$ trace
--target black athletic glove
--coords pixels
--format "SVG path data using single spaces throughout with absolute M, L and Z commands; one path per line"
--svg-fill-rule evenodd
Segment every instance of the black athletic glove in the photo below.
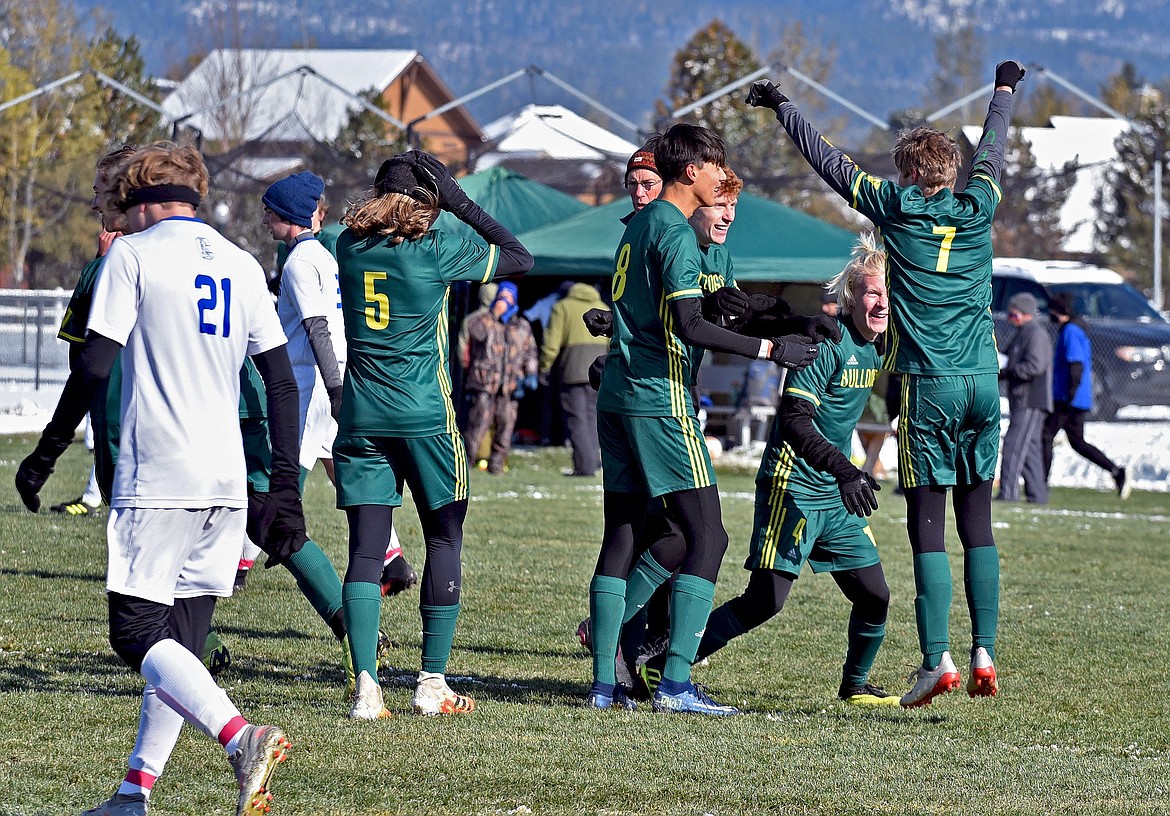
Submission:
M 880 491 L 881 487 L 875 479 L 867 473 L 858 470 L 857 475 L 837 484 L 845 508 L 849 513 L 861 517 L 869 517 L 878 507 L 875 491 Z
M 612 337 L 613 316 L 612 311 L 606 309 L 594 308 L 584 313 L 582 317 L 584 323 L 588 330 L 593 336 L 604 337 Z
M 783 337 L 770 339 L 773 345 L 769 360 L 779 365 L 794 371 L 798 371 L 808 366 L 817 358 L 819 351 L 817 344 L 811 341 L 806 336 L 793 334 Z
M 249 496 L 247 527 L 248 537 L 267 553 L 266 567 L 271 567 L 285 562 L 302 547 L 308 539 L 299 489 L 293 488 L 279 488 L 267 493 L 254 493 Z
M 599 390 L 603 370 L 605 365 L 606 355 L 603 354 L 597 357 L 594 362 L 590 365 L 588 372 L 589 383 L 593 390 Z
M 457 216 L 466 210 L 471 201 L 444 164 L 432 155 L 423 151 L 412 150 L 404 154 L 415 163 L 416 174 L 427 179 L 438 194 L 440 208 L 451 212 Z
M 754 82 L 745 101 L 749 105 L 755 107 L 764 107 L 778 112 L 780 106 L 789 100 L 779 89 L 776 85 L 766 80 Z
M 823 314 L 812 316 L 795 316 L 790 319 L 789 326 L 797 331 L 802 335 L 809 338 L 818 343 L 827 340 L 839 343 L 842 338 L 838 321 L 834 318 Z
M 996 67 L 995 74 L 995 86 L 1008 86 L 1014 91 L 1017 85 L 1026 74 L 1026 69 L 1022 64 L 1014 60 L 1010 60 L 999 63 Z
M 28 510 L 34 513 L 38 512 L 40 505 L 39 493 L 50 475 L 54 472 L 55 463 L 73 439 L 58 440 L 42 435 L 34 451 L 22 461 L 15 475 L 15 485 L 22 501 Z
M 750 295 L 735 287 L 725 286 L 712 293 L 711 297 L 717 312 L 724 317 L 735 319 L 746 317 L 750 311 Z
M 336 387 L 332 389 L 328 389 L 328 395 L 330 403 L 330 413 L 334 421 L 338 421 L 341 413 L 343 387 Z

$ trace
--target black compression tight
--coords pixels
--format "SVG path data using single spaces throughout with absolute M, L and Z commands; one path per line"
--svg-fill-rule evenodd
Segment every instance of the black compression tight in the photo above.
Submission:
M 946 487 L 924 486 L 905 489 L 908 522 L 906 527 L 914 555 L 931 552 L 945 552 Z M 952 488 L 957 531 L 964 550 L 994 545 L 991 521 L 992 481 L 986 480 L 973 485 L 962 485 Z
M 468 506 L 467 499 L 447 504 L 433 510 L 418 509 L 426 548 L 426 558 L 423 571 L 420 601 L 422 605 L 452 605 L 459 602 L 461 583 L 461 564 L 462 530 Z M 390 536 L 393 508 L 381 505 L 361 505 L 346 509 L 350 527 L 349 548 L 350 557 L 345 582 L 379 583 Z
M 595 575 L 626 579 L 633 564 L 636 553 L 635 547 L 641 533 L 648 497 L 644 494 L 632 494 L 606 491 L 603 497 L 604 530 L 602 544 L 595 570 Z
M 678 568 L 679 573 L 700 577 L 712 582 L 716 581 L 723 556 L 728 546 L 728 537 L 721 519 L 721 512 L 717 487 L 713 486 L 676 492 L 664 495 L 665 514 L 669 520 L 678 526 L 687 545 L 684 557 Z M 663 564 L 669 570 L 672 565 Z

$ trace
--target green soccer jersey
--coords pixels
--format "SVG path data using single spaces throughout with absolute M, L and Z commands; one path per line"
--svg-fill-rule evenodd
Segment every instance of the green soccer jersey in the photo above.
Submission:
M 887 281 L 891 311 L 884 367 L 897 372 L 940 376 L 997 372 L 998 366 L 991 306 L 992 247 L 991 236 L 992 216 L 1003 194 L 991 176 L 974 174 L 962 193 L 944 189 L 927 199 L 917 186 L 902 187 L 858 170 L 852 181 L 852 206 L 879 227 L 888 254 Z
M 658 198 L 639 211 L 627 226 L 616 254 L 612 289 L 614 318 L 613 334 L 602 377 L 597 406 L 599 410 L 635 416 L 694 416 L 689 386 L 694 380 L 692 369 L 695 351 L 675 333 L 669 304 L 676 299 L 701 297 L 702 258 L 693 229 L 676 205 Z
M 72 344 L 80 345 L 84 344 L 94 289 L 103 258 L 99 257 L 92 260 L 83 268 L 70 300 L 58 333 L 58 338 Z
M 879 370 L 881 359 L 873 343 L 867 342 L 858 332 L 849 316 L 844 315 L 838 319 L 842 336 L 841 343 L 823 342 L 816 360 L 810 366 L 789 376 L 782 396 L 807 400 L 816 406 L 814 425 L 820 434 L 847 457 L 850 453 L 853 431 L 866 405 Z M 841 500 L 836 481 L 830 474 L 815 469 L 796 455 L 791 446 L 781 440 L 781 419 L 779 414 L 773 422 L 766 450 L 757 475 L 757 483 L 789 493 L 804 510 L 822 509 L 840 505 Z
M 487 282 L 495 274 L 499 258 L 499 247 L 474 243 L 458 236 L 433 229 L 418 239 L 393 245 L 383 237 L 360 239 L 347 229 L 339 236 L 336 247 L 348 357 L 339 435 L 417 437 L 456 432 L 456 417 L 451 398 L 448 304 L 450 283 L 457 281 Z
M 700 247 L 702 262 L 700 277 L 700 286 L 703 296 L 709 295 L 724 287 L 735 287 L 733 265 L 730 254 L 724 245 L 712 243 L 706 247 Z M 706 349 L 691 347 L 691 359 L 690 384 L 693 388 L 697 383 L 698 374 Z

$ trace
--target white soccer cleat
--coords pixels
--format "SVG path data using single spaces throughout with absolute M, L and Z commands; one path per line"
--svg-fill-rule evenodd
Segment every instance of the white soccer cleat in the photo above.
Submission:
M 990 697 L 997 695 L 998 687 L 996 671 L 992 660 L 984 647 L 977 647 L 972 650 L 969 677 L 967 685 L 967 692 L 972 699 L 977 696 Z
M 390 717 L 391 713 L 384 705 L 382 691 L 376 680 L 367 671 L 362 671 L 357 676 L 349 718 L 361 720 L 376 720 Z
M 900 705 L 907 708 L 929 705 L 935 697 L 957 689 L 961 682 L 961 677 L 948 651 L 944 651 L 938 666 L 932 670 L 921 666 L 911 674 L 909 680 L 915 684 L 910 691 L 900 699 Z
M 453 714 L 462 714 L 471 713 L 475 708 L 475 701 L 470 697 L 458 694 L 449 688 L 443 674 L 420 671 L 412 703 L 415 712 L 426 715 Z

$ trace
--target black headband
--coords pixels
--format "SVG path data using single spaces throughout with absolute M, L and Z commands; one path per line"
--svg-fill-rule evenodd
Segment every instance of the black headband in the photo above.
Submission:
M 201 197 L 197 191 L 184 185 L 166 184 L 161 184 L 134 189 L 129 192 L 123 204 L 123 211 L 140 204 L 171 202 L 182 202 L 197 208 L 201 202 Z

